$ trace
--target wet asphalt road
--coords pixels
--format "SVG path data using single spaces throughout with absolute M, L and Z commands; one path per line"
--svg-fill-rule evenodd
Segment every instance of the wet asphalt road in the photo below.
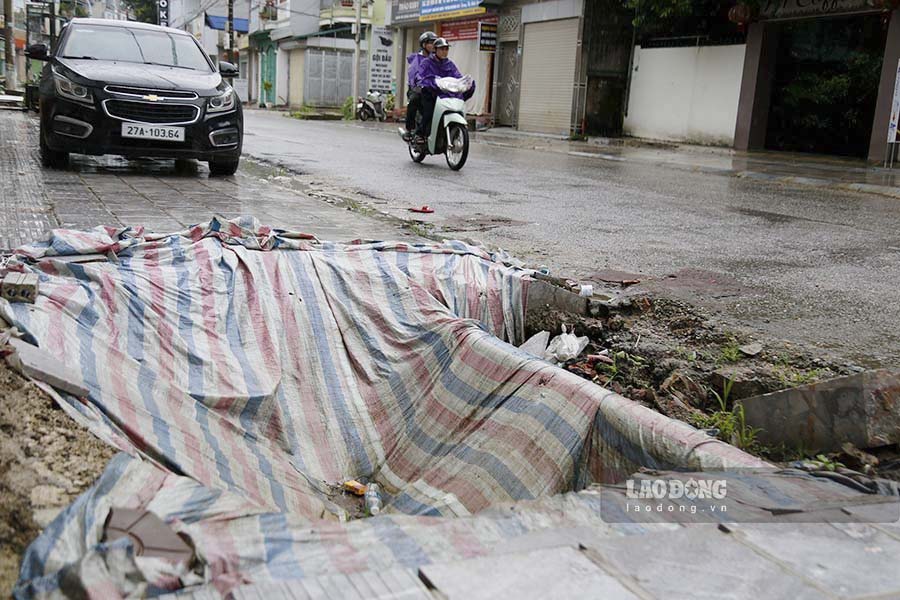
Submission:
M 555 273 L 589 279 L 601 269 L 618 269 L 643 274 L 653 280 L 645 286 L 697 303 L 721 315 L 729 325 L 747 328 L 763 340 L 776 339 L 812 346 L 834 356 L 866 365 L 897 365 L 900 352 L 900 201 L 871 195 L 783 185 L 621 161 L 473 142 L 468 163 L 461 172 L 450 172 L 442 157 L 428 157 L 422 165 L 412 163 L 395 132 L 353 123 L 301 121 L 262 111 L 247 111 L 245 153 L 279 163 L 295 171 L 365 194 L 376 209 L 409 219 L 408 207 L 428 204 L 436 213 L 420 218 L 434 223 L 440 233 L 496 244 L 531 263 L 549 266 Z

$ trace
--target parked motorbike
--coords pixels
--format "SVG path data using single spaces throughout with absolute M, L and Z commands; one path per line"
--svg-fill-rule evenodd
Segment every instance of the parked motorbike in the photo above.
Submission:
M 429 136 L 423 145 L 413 138 L 408 143 L 409 154 L 414 162 L 421 163 L 427 155 L 444 154 L 448 166 L 453 170 L 460 170 L 466 162 L 469 149 L 468 127 L 465 115 L 465 101 L 455 98 L 437 98 Z M 436 84 L 440 90 L 455 93 L 464 93 L 472 87 L 473 81 L 470 76 L 459 78 L 437 78 Z M 400 132 L 402 138 L 404 131 L 401 127 Z M 416 120 L 422 119 L 420 114 Z
M 371 118 L 381 121 L 385 121 L 386 115 L 384 108 L 384 98 L 382 94 L 377 91 L 370 90 L 364 98 L 359 98 L 356 105 L 357 117 L 364 122 Z

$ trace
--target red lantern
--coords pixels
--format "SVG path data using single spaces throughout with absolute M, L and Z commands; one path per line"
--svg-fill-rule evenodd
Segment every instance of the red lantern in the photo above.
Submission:
M 754 10 L 747 4 L 740 3 L 731 8 L 728 13 L 728 17 L 730 21 L 737 24 L 740 31 L 743 32 L 747 24 L 751 22 L 754 16 Z

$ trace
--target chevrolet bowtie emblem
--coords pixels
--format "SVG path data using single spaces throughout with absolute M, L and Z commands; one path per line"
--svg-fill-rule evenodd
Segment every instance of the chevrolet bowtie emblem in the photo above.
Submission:
M 147 96 L 143 96 L 143 99 L 148 101 L 155 102 L 159 101 L 159 97 L 156 95 L 145 95 Z

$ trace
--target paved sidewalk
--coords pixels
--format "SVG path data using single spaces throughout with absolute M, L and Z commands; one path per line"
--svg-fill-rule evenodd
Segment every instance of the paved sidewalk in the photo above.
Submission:
M 0 110 L 0 249 L 8 250 L 42 237 L 49 229 L 57 227 L 87 229 L 100 225 L 142 225 L 153 232 L 173 232 L 218 215 L 230 218 L 250 213 L 271 226 L 303 230 L 324 239 L 344 241 L 360 238 L 393 239 L 416 239 L 412 234 L 381 220 L 352 212 L 292 188 L 290 178 L 284 178 L 276 168 L 245 161 L 235 177 L 210 178 L 205 163 L 179 173 L 172 161 L 128 161 L 119 158 L 75 156 L 68 170 L 60 171 L 41 168 L 38 154 L 37 119 L 25 112 Z

